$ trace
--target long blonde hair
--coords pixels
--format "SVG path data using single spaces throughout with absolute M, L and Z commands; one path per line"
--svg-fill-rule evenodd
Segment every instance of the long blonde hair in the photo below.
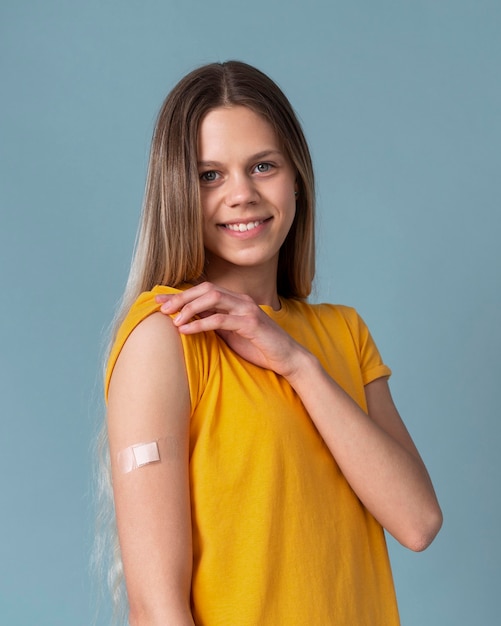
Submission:
M 311 290 L 315 267 L 314 228 L 314 177 L 309 149 L 297 117 L 284 94 L 270 78 L 255 68 L 239 61 L 228 61 L 223 63 L 213 63 L 196 69 L 183 78 L 170 93 L 164 102 L 157 119 L 152 142 L 144 203 L 134 256 L 124 299 L 124 314 L 141 292 L 149 290 L 156 284 L 175 286 L 199 281 L 203 274 L 205 258 L 202 231 L 202 213 L 200 201 L 197 162 L 197 143 L 199 130 L 202 120 L 209 111 L 220 106 L 242 105 L 254 110 L 271 124 L 297 172 L 298 196 L 296 218 L 280 252 L 277 285 L 279 294 L 285 297 L 305 299 Z
M 203 277 L 205 260 L 197 162 L 197 141 L 201 122 L 209 111 L 221 106 L 241 105 L 251 109 L 270 123 L 297 172 L 296 182 L 298 191 L 295 220 L 279 253 L 277 291 L 282 297 L 305 299 L 311 291 L 315 268 L 314 215 L 315 198 L 313 169 L 309 149 L 299 122 L 286 96 L 270 78 L 256 68 L 239 61 L 228 61 L 203 66 L 186 75 L 167 96 L 158 115 L 152 141 L 144 202 L 132 265 L 124 295 L 112 326 L 110 346 L 123 319 L 139 294 L 160 283 L 174 287 L 187 283 L 196 283 Z M 97 441 L 101 459 L 97 485 L 98 509 L 102 530 L 96 542 L 96 560 L 102 563 L 106 550 L 112 553 L 108 575 L 116 606 L 125 598 L 117 537 L 115 529 L 106 430 L 104 424 Z

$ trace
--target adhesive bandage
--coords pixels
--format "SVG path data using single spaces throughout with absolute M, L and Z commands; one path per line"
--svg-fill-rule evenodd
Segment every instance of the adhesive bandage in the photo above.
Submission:
M 127 473 L 133 470 L 148 464 L 160 461 L 160 456 L 157 441 L 152 441 L 154 442 L 135 444 L 118 453 L 118 464 L 120 469 L 123 473 Z
M 151 442 L 135 444 L 128 447 L 118 453 L 117 459 L 119 468 L 122 473 L 128 473 L 143 466 L 169 459 L 179 458 L 179 441 L 174 437 L 165 437 Z

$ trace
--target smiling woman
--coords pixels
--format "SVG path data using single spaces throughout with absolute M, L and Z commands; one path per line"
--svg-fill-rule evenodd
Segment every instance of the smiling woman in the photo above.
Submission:
M 206 258 L 206 278 L 221 286 L 239 292 L 248 292 L 257 303 L 278 306 L 276 282 L 279 252 L 294 220 L 296 208 L 296 173 L 288 156 L 281 147 L 276 133 L 268 122 L 249 108 L 241 106 L 215 108 L 207 114 L 201 123 L 198 146 L 201 196 L 203 216 L 203 235 Z M 249 292 L 250 284 L 254 288 Z
M 392 401 L 387 382 L 389 373 L 362 319 L 350 307 L 307 304 L 314 272 L 313 173 L 308 148 L 299 124 L 285 96 L 267 76 L 245 64 L 233 61 L 203 67 L 186 76 L 168 96 L 160 113 L 153 140 L 145 203 L 136 253 L 110 351 L 105 386 L 109 411 L 102 435 L 109 446 L 116 522 L 132 626 L 159 624 L 324 626 L 341 624 L 395 626 L 399 620 L 383 527 L 409 549 L 422 550 L 432 541 L 441 524 L 441 513 L 427 471 Z

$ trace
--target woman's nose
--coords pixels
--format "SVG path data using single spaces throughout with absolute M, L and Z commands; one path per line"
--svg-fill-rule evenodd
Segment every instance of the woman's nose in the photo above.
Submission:
M 235 207 L 255 203 L 259 199 L 259 195 L 253 181 L 249 176 L 239 175 L 231 178 L 227 183 L 226 204 L 231 207 Z

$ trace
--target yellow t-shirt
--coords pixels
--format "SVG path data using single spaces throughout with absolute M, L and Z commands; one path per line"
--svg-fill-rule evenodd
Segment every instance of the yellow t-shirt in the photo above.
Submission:
M 214 332 L 182 337 L 191 401 L 190 452 L 190 479 L 193 532 L 192 612 L 197 626 L 395 626 L 400 623 L 383 529 L 354 494 L 291 386 L 281 376 L 240 359 Z M 364 322 L 352 308 L 324 304 L 314 305 L 292 300 L 282 300 L 279 312 L 263 305 L 262 309 L 296 340 L 317 356 L 328 373 L 366 411 L 364 385 L 391 372 L 384 364 Z M 117 356 L 135 326 L 161 306 L 154 301 L 154 295 L 179 291 L 159 285 L 139 297 L 120 328 L 108 364 L 106 391 Z

